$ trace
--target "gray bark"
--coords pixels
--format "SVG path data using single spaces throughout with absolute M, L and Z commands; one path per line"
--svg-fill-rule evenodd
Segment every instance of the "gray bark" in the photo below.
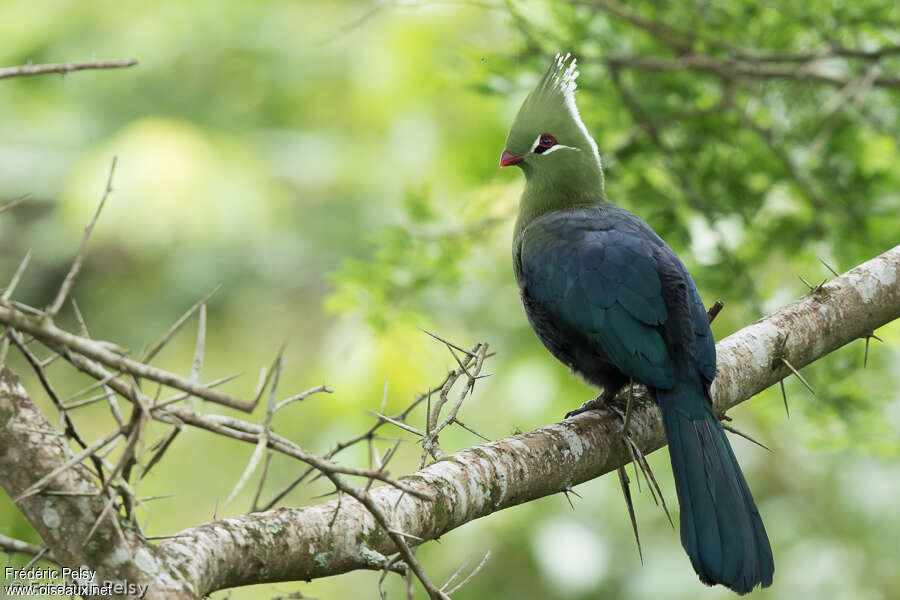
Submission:
M 143 544 L 128 529 L 118 530 L 112 520 L 120 518 L 117 511 L 110 509 L 95 528 L 98 517 L 103 513 L 107 498 L 101 497 L 85 466 L 79 464 L 62 472 L 53 479 L 51 489 L 68 495 L 35 494 L 18 499 L 29 488 L 71 458 L 72 453 L 29 397 L 17 378 L 4 366 L 0 371 L 0 483 L 32 526 L 50 550 L 55 561 L 61 565 L 75 569 L 83 567 L 96 571 L 96 581 L 115 581 L 149 585 L 158 592 L 184 588 L 184 582 L 177 581 L 168 568 L 165 555 L 156 548 Z
M 87 520 L 71 507 L 54 505 L 67 534 L 46 525 L 43 515 L 50 500 L 39 495 L 18 504 L 62 564 L 78 564 L 82 562 L 144 580 L 151 575 L 121 559 L 146 553 L 163 582 L 156 581 L 149 597 L 198 597 L 221 588 L 268 582 L 311 579 L 363 568 L 378 568 L 396 548 L 362 505 L 345 496 L 336 515 L 337 501 L 304 508 L 282 508 L 214 522 L 191 528 L 151 549 L 132 540 L 117 544 L 115 531 L 104 531 L 103 538 L 114 551 L 88 556 L 71 542 L 71 534 L 83 528 Z M 463 450 L 402 479 L 407 484 L 435 499 L 429 502 L 385 485 L 370 492 L 373 499 L 390 518 L 395 529 L 429 541 L 466 523 L 500 510 L 559 492 L 613 470 L 632 460 L 622 438 L 619 417 L 605 412 L 592 412 L 526 433 Z M 718 372 L 713 388 L 714 403 L 720 414 L 790 374 L 783 357 L 798 369 L 900 317 L 900 250 L 900 245 L 835 279 L 790 305 L 718 342 Z M 65 459 L 60 450 L 52 450 L 57 438 L 14 431 L 13 423 L 47 423 L 8 374 L 0 380 L 0 481 L 12 498 Z M 639 392 L 630 427 L 631 438 L 646 455 L 664 445 L 665 440 L 657 408 Z M 57 489 L 88 489 L 86 475 L 72 470 L 58 481 Z M 85 502 L 60 496 L 54 503 Z M 95 500 L 88 509 L 97 512 Z

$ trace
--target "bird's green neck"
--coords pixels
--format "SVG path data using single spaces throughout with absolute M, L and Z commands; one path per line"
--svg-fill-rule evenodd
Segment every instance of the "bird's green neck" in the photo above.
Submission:
M 514 232 L 514 239 L 518 238 L 519 233 L 531 222 L 542 215 L 552 211 L 575 207 L 606 203 L 602 170 L 598 163 L 586 168 L 582 162 L 577 169 L 573 169 L 567 173 L 556 173 L 554 177 L 543 177 L 531 167 L 525 166 L 526 184 L 520 200 L 518 216 Z

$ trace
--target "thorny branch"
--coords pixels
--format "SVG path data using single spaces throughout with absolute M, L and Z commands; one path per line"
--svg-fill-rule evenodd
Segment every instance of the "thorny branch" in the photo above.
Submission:
M 113 343 L 92 339 L 77 303 L 71 302 L 80 328 L 78 334 L 60 328 L 53 322 L 75 287 L 86 256 L 89 239 L 111 191 L 116 162 L 114 158 L 97 211 L 87 227 L 74 261 L 52 303 L 45 310 L 16 301 L 12 296 L 31 255 L 25 257 L 0 299 L 0 324 L 5 325 L 3 339 L 19 350 L 30 364 L 59 412 L 64 434 L 77 442 L 83 449 L 74 455 L 64 445 L 59 447 L 68 457 L 12 494 L 18 504 L 59 492 L 48 488 L 70 470 L 79 469 L 96 481 L 96 496 L 103 499 L 82 540 L 91 541 L 103 521 L 111 521 L 121 542 L 127 543 L 117 519 L 106 519 L 123 511 L 141 544 L 148 541 L 135 520 L 135 507 L 143 502 L 134 491 L 142 478 L 161 460 L 178 434 L 188 427 L 255 445 L 252 457 L 225 503 L 231 503 L 266 457 L 266 466 L 254 499 L 254 511 L 265 482 L 265 471 L 273 451 L 309 465 L 309 470 L 296 482 L 277 495 L 269 506 L 279 501 L 304 478 L 314 472 L 328 479 L 338 493 L 350 497 L 366 509 L 392 542 L 398 557 L 420 581 L 432 599 L 446 600 L 449 594 L 431 583 L 405 539 L 423 541 L 394 526 L 388 510 L 372 501 L 369 493 L 374 481 L 383 482 L 419 500 L 432 501 L 430 495 L 391 477 L 386 469 L 400 441 L 365 470 L 332 461 L 335 454 L 366 440 L 375 455 L 374 440 L 389 439 L 377 434 L 382 426 L 401 423 L 418 406 L 438 393 L 440 400 L 427 416 L 428 435 L 422 435 L 424 455 L 445 456 L 438 442 L 439 433 L 452 424 L 463 424 L 456 419 L 463 400 L 472 393 L 486 356 L 487 344 L 477 344 L 470 352 L 440 338 L 454 354 L 458 365 L 438 386 L 413 400 L 409 407 L 393 417 L 379 415 L 375 424 L 366 433 L 342 443 L 323 457 L 274 432 L 274 417 L 282 409 L 318 393 L 332 393 L 324 384 L 279 400 L 276 393 L 285 358 L 280 350 L 272 366 L 263 370 L 253 400 L 243 401 L 214 389 L 232 378 L 200 384 L 206 333 L 206 303 L 215 289 L 189 308 L 138 361 L 128 358 L 129 352 Z M 27 346 L 36 340 L 79 370 L 97 381 L 63 402 L 44 373 L 44 365 Z M 195 313 L 198 317 L 196 346 L 188 379 L 148 364 Z M 90 444 L 84 442 L 68 413 L 106 398 L 116 427 Z M 268 390 L 265 415 L 260 423 L 197 410 L 180 402 L 193 397 L 251 412 Z M 145 435 L 149 419 L 173 425 L 169 433 L 151 448 L 152 454 L 145 458 Z M 469 379 L 444 420 L 436 422 L 449 393 L 464 373 Z M 150 397 L 141 390 L 145 380 L 177 391 L 169 398 Z M 407 573 L 403 566 L 385 557 L 372 566 L 389 572 Z M 110 464 L 104 459 L 122 439 L 126 444 L 116 464 Z M 24 552 L 35 548 L 14 539 L 2 547 Z M 126 421 L 121 415 L 116 397 L 131 404 L 131 417 Z M 348 482 L 347 476 L 368 480 L 363 488 Z M 38 426 L 39 430 L 58 436 L 50 426 Z M 72 403 L 96 390 L 103 390 L 98 394 Z M 84 460 L 92 461 L 93 469 L 87 469 Z M 454 353 L 457 349 L 463 353 L 463 360 Z
M 621 440 L 621 407 L 615 406 L 613 415 L 584 415 L 558 425 L 447 456 L 408 478 L 393 481 L 384 470 L 394 451 L 378 456 L 376 449 L 369 469 L 356 469 L 334 463 L 330 457 L 350 445 L 382 439 L 378 428 L 400 424 L 423 442 L 423 456 L 439 452 L 438 433 L 458 418 L 459 405 L 481 376 L 481 365 L 488 356 L 486 344 L 476 344 L 470 351 L 437 336 L 452 352 L 458 366 L 440 384 L 414 400 L 407 409 L 392 417 L 384 416 L 384 397 L 375 424 L 365 433 L 336 447 L 327 457 L 318 457 L 273 432 L 273 417 L 279 408 L 328 389 L 320 386 L 277 402 L 277 382 L 284 358 L 281 354 L 261 378 L 257 398 L 268 390 L 267 412 L 260 424 L 204 412 L 144 396 L 136 379 L 80 354 L 75 347 L 47 346 L 132 404 L 132 418 L 76 455 L 51 461 L 40 476 L 10 491 L 21 507 L 41 498 L 64 499 L 70 490 L 45 487 L 77 469 L 84 478 L 95 479 L 90 493 L 82 483 L 70 493 L 94 496 L 96 509 L 84 539 L 92 539 L 106 521 L 106 540 L 111 535 L 135 553 L 148 542 L 135 527 L 136 538 L 108 516 L 123 510 L 129 517 L 138 501 L 124 468 L 101 462 L 120 500 L 104 491 L 108 488 L 82 463 L 87 456 L 103 457 L 99 450 L 125 438 L 137 465 L 144 464 L 137 448 L 142 429 L 134 426 L 135 415 L 145 414 L 179 428 L 195 427 L 255 445 L 299 459 L 328 479 L 345 499 L 304 509 L 278 509 L 205 525 L 169 537 L 153 550 L 163 563 L 196 576 L 183 597 L 195 597 L 223 587 L 287 579 L 305 579 L 363 567 L 397 572 L 396 553 L 419 579 L 431 598 L 446 598 L 450 583 L 436 588 L 418 564 L 410 545 L 433 539 L 467 521 L 542 495 L 569 490 L 572 485 L 634 461 L 640 468 L 654 498 L 661 495 L 643 456 L 662 444 L 656 409 L 638 391 L 628 438 Z M 720 370 L 714 389 L 717 406 L 722 411 L 789 374 L 788 363 L 796 369 L 848 341 L 870 334 L 876 327 L 900 315 L 900 251 L 900 246 L 816 289 L 799 302 L 719 343 Z M 274 554 L 264 573 L 253 569 L 234 569 L 237 557 L 248 553 L 247 539 L 270 545 Z M 333 534 L 349 530 L 367 538 L 367 544 L 342 547 L 325 557 L 318 548 L 335 548 Z M 25 435 L 27 429 L 58 440 L 60 435 L 45 422 L 32 419 L 26 427 L 14 422 L 13 435 Z M 413 408 L 428 404 L 424 432 L 405 423 Z M 11 397 L 25 403 L 24 391 L 7 381 L 0 400 Z M 474 484 L 454 480 L 474 478 L 491 490 L 487 497 L 466 492 Z M 170 433 L 146 465 L 152 466 L 177 433 Z M 346 475 L 368 479 L 364 489 L 345 480 Z M 450 393 L 457 380 L 465 383 L 456 397 Z M 372 479 L 384 481 L 389 485 L 369 490 Z M 4 321 L 0 311 L 0 320 L 15 334 L 15 323 Z M 436 501 L 451 512 L 433 510 Z M 860 318 L 841 320 L 846 311 Z M 829 319 L 829 328 L 821 327 L 820 319 Z M 711 319 L 719 307 L 718 302 L 710 310 Z M 516 473 L 500 474 L 510 466 Z M 250 459 L 254 470 L 261 461 Z M 383 533 L 373 538 L 373 527 Z M 0 304 L 8 309 L 11 299 Z
M 435 495 L 441 509 L 388 485 L 371 490 L 372 501 L 391 513 L 395 525 L 410 539 L 432 540 L 469 521 L 547 495 L 569 490 L 572 486 L 632 462 L 634 458 L 621 434 L 621 418 L 616 412 L 596 411 L 527 433 L 467 449 L 432 464 L 405 479 L 412 486 Z M 887 322 L 900 317 L 900 245 L 825 284 L 820 291 L 811 294 L 719 342 L 717 346 L 720 367 L 712 392 L 720 414 L 791 373 L 777 358 L 786 355 L 797 369 Z M 204 526 L 182 532 L 181 545 L 166 547 L 174 553 L 183 548 L 189 565 L 207 565 L 212 549 L 237 556 L 249 549 L 235 538 L 250 539 L 272 528 L 280 531 L 302 521 L 304 529 L 296 538 L 272 540 L 274 551 L 291 553 L 291 566 L 304 565 L 304 576 L 331 575 L 366 566 L 364 561 L 353 562 L 351 546 L 333 546 L 319 537 L 329 531 L 365 539 L 369 549 L 381 554 L 397 550 L 386 536 L 376 541 L 369 534 L 379 523 L 356 506 L 337 500 L 326 505 L 300 509 L 279 509 L 225 521 L 226 534 Z M 658 411 L 645 393 L 636 390 L 630 438 L 643 455 L 665 444 Z M 227 571 L 224 564 L 218 573 L 234 586 L 259 581 L 259 573 Z M 324 566 L 314 561 L 321 547 L 331 548 Z M 286 569 L 266 575 L 274 581 L 294 572 Z M 782 343 L 788 330 L 793 333 Z

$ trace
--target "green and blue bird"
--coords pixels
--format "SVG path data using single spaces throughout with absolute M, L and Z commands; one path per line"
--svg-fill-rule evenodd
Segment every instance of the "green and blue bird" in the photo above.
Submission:
M 715 345 L 705 309 L 689 272 L 668 245 L 642 219 L 606 200 L 599 150 L 579 116 L 574 97 L 577 73 L 575 58 L 558 54 L 517 113 L 500 159 L 500 167 L 516 165 L 527 177 L 514 230 L 513 256 L 515 274 L 528 320 L 547 350 L 593 385 L 604 388 L 602 394 L 566 416 L 605 406 L 631 379 L 646 385 L 661 411 L 680 507 L 681 541 L 700 580 L 709 585 L 721 584 L 742 595 L 772 582 L 774 564 L 769 540 L 754 500 L 711 402 L 710 387 L 716 373 Z

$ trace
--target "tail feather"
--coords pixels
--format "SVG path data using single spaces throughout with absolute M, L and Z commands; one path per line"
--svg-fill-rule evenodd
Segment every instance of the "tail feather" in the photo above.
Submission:
M 681 535 L 682 543 L 701 581 L 709 585 L 722 584 L 740 594 L 748 593 L 758 584 L 764 587 L 771 585 L 774 565 L 770 544 L 758 510 L 719 420 L 715 415 L 704 387 L 699 380 L 692 382 L 680 382 L 676 392 L 657 390 L 657 397 L 667 438 L 677 493 L 681 510 Z

